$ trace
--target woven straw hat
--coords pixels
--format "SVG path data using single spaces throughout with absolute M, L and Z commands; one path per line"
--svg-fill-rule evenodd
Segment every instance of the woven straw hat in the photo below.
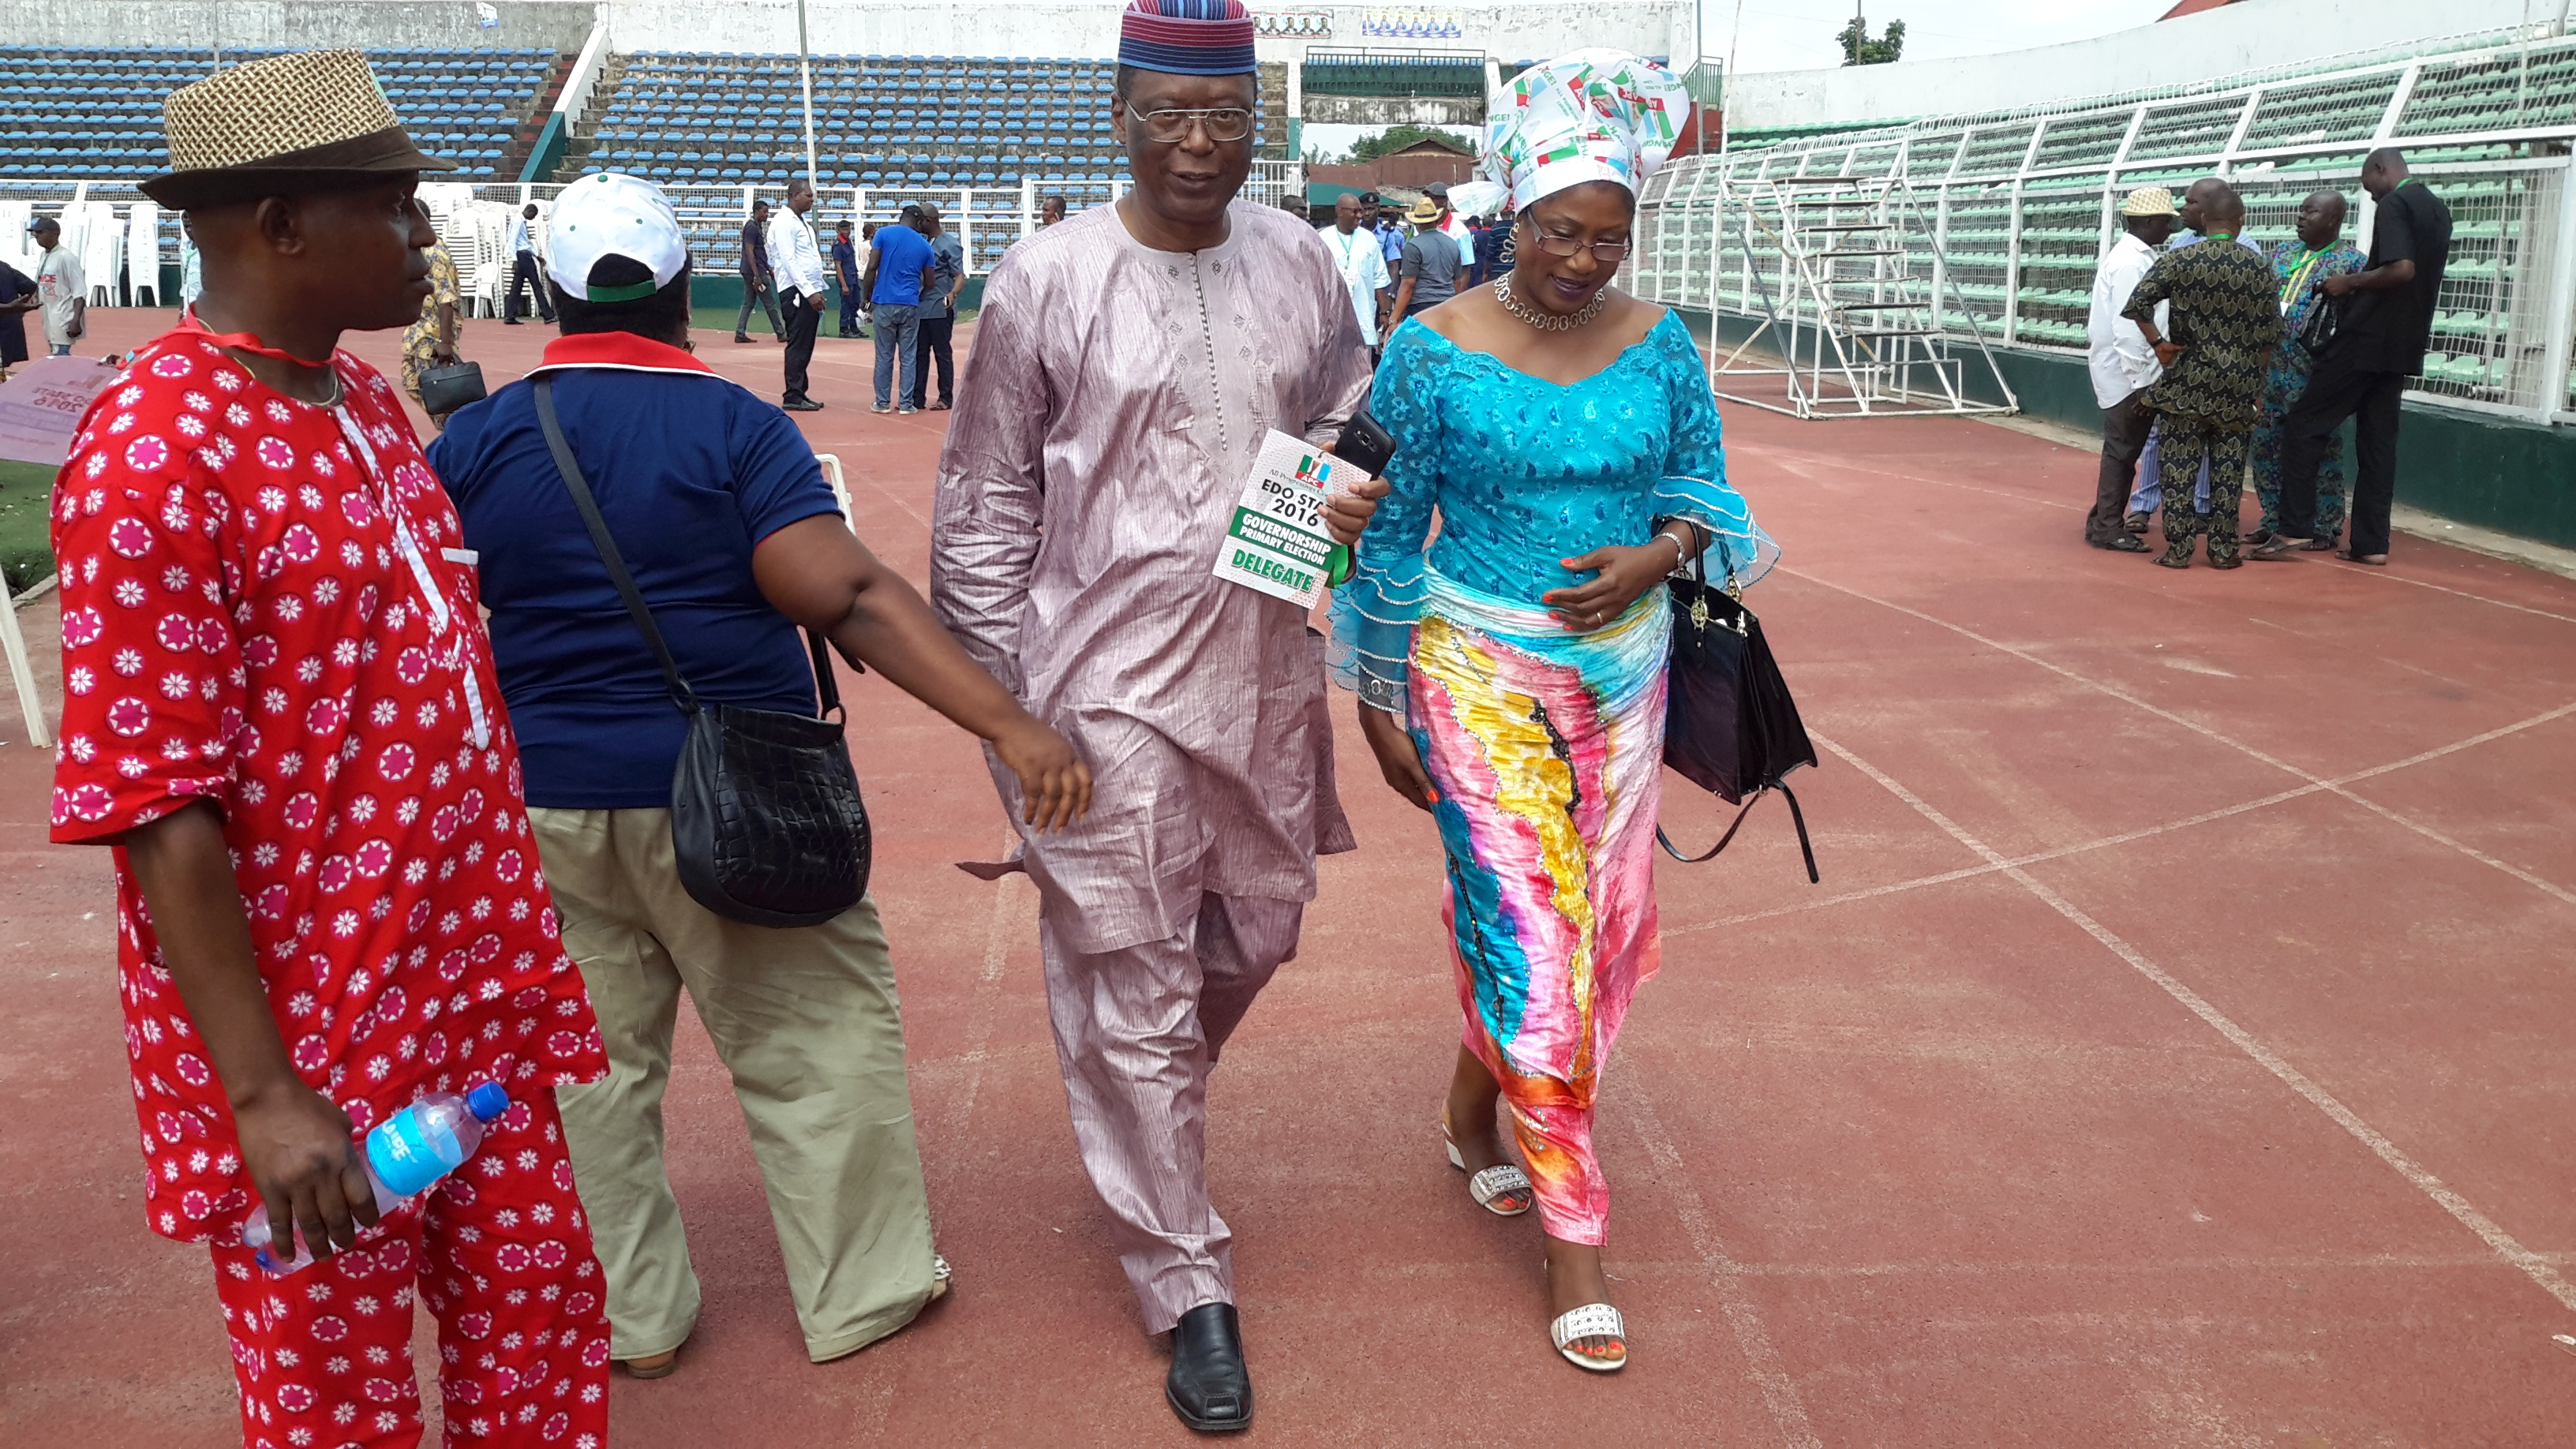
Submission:
M 172 170 L 140 184 L 144 193 L 162 205 L 183 209 L 353 184 L 399 172 L 454 169 L 453 164 L 425 155 L 415 146 L 387 101 L 359 50 L 288 53 L 226 69 L 172 92 L 164 101 L 164 122 Z
M 2160 187 L 2143 187 L 2129 192 L 2121 209 L 2121 215 L 2129 217 L 2178 216 L 2169 188 Z

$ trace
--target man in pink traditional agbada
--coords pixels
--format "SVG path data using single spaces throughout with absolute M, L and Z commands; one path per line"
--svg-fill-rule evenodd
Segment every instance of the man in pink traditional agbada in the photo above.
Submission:
M 1334 790 L 1321 640 L 1297 606 L 1212 575 L 1234 508 L 1269 430 L 1329 444 L 1363 399 L 1369 357 L 1330 252 L 1300 219 L 1240 200 L 1259 113 L 1251 21 L 1239 0 L 1136 0 L 1125 16 L 1112 122 L 1129 154 L 1136 187 L 1116 205 L 1086 212 L 1014 246 L 991 276 L 940 469 L 932 558 L 934 606 L 975 657 L 1082 751 L 1095 774 L 1093 815 L 1068 831 L 1024 836 L 1020 859 L 1041 892 L 1041 939 L 1054 1028 L 1079 1148 L 1109 1213 L 1150 1333 L 1174 1333 L 1167 1399 L 1185 1424 L 1209 1432 L 1247 1428 L 1253 1407 L 1234 1311 L 1229 1229 L 1208 1201 L 1204 1167 L 1206 1074 L 1274 968 L 1293 954 L 1318 855 L 1354 846 Z M 1348 540 L 1375 509 L 1373 497 L 1353 499 L 1327 520 Z M 1015 782 L 1001 771 L 995 782 L 1016 815 Z

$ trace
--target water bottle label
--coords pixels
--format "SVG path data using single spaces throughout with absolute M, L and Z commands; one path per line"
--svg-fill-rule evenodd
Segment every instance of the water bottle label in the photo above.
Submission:
M 423 1113 L 408 1109 L 397 1113 L 370 1133 L 367 1140 L 368 1159 L 379 1180 L 398 1197 L 407 1198 L 427 1189 L 461 1161 L 462 1155 L 452 1133 L 424 1120 Z

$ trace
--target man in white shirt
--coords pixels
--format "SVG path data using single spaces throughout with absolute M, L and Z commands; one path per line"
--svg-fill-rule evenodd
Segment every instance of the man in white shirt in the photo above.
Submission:
M 817 411 L 823 406 L 807 396 L 808 370 L 823 309 L 827 306 L 826 279 L 819 246 L 804 216 L 816 203 L 810 180 L 800 178 L 790 182 L 784 208 L 774 215 L 764 242 L 786 328 L 783 407 L 790 411 Z
M 36 279 L 50 356 L 68 356 L 73 342 L 84 334 L 87 289 L 84 272 L 76 254 L 61 245 L 60 225 L 52 218 L 39 218 L 29 227 L 42 253 Z
M 2121 207 L 2123 230 L 2097 267 L 2088 320 L 2088 366 L 2098 405 L 2103 409 L 2103 446 L 2096 500 L 2085 522 L 2086 541 L 2096 548 L 2144 554 L 2149 547 L 2125 528 L 2124 511 L 2153 420 L 2137 406 L 2144 392 L 2161 374 L 2161 364 L 2139 327 L 2121 316 L 2133 292 L 2157 258 L 2157 247 L 2170 234 L 2178 216 L 2167 188 L 2151 187 L 2131 191 Z
M 1390 306 L 1389 289 L 1393 285 L 1376 234 L 1359 226 L 1365 209 L 1358 194 L 1345 192 L 1335 201 L 1335 222 L 1318 231 L 1331 252 L 1350 298 L 1364 341 L 1374 354 L 1380 342 L 1379 319 Z
M 512 224 L 509 241 L 514 263 L 504 321 L 505 325 L 522 325 L 521 297 L 523 288 L 533 292 L 540 318 L 550 326 L 556 321 L 541 258 L 537 255 L 532 223 L 539 213 L 535 203 L 527 203 Z

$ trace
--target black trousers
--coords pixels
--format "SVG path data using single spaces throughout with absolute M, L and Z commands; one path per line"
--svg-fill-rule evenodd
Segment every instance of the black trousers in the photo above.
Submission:
M 544 322 L 553 323 L 555 319 L 543 272 L 533 252 L 522 250 L 516 254 L 505 315 L 507 320 L 516 320 L 525 315 L 521 308 L 521 293 L 523 287 L 534 291 L 536 310 Z
M 794 401 L 807 397 L 808 371 L 816 340 L 821 312 L 810 304 L 806 294 L 792 289 L 781 294 L 786 341 L 784 352 L 784 401 Z
M 947 317 L 917 319 L 917 346 L 913 374 L 909 384 L 910 402 L 916 406 L 926 406 L 929 400 L 926 387 L 935 356 L 939 402 L 954 406 L 954 364 L 952 346 L 954 313 Z
M 2103 443 L 2096 500 L 2085 521 L 2086 542 L 2109 542 L 2124 532 L 2125 505 L 2134 490 L 2138 465 L 2155 418 L 2137 407 L 2143 388 L 2103 409 Z
M 2399 373 L 2351 368 L 2330 351 L 2318 360 L 2303 394 L 2288 410 L 2282 421 L 2279 528 L 2282 537 L 2310 538 L 2315 530 L 2318 470 L 2330 437 L 2346 416 L 2355 419 L 2355 470 L 2348 507 L 2350 526 L 2347 548 L 2354 554 L 2383 554 L 2388 551 L 2394 490 L 2396 445 L 2405 377 Z

